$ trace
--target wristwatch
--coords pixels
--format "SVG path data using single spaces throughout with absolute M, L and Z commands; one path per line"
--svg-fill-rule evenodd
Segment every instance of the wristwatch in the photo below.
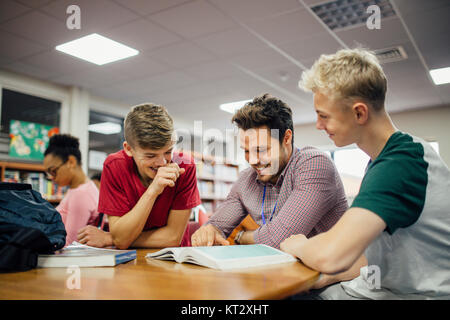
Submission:
M 238 232 L 234 239 L 234 241 L 235 243 L 240 244 L 240 240 L 245 231 L 243 230 L 242 230 Z

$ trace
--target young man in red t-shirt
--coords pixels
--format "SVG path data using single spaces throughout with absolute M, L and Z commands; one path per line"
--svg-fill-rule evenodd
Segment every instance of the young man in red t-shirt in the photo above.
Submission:
M 104 163 L 101 182 L 98 212 L 108 215 L 110 232 L 104 232 L 92 226 L 81 229 L 78 234 L 79 243 L 100 247 L 114 245 L 121 250 L 129 247 L 154 248 L 190 245 L 188 222 L 191 209 L 201 203 L 197 187 L 196 168 L 193 160 L 173 151 L 174 144 L 173 135 L 173 123 L 171 118 L 164 107 L 151 104 L 142 104 L 132 108 L 125 119 L 124 126 L 125 141 L 122 150 L 108 156 Z

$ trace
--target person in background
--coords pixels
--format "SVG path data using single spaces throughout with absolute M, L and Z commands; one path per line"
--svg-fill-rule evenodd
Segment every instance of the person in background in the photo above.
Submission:
M 283 240 L 294 234 L 301 233 L 308 237 L 327 231 L 337 222 L 348 207 L 342 182 L 332 160 L 323 152 L 313 147 L 295 148 L 294 143 L 292 112 L 289 106 L 281 100 L 268 94 L 264 94 L 255 98 L 236 112 L 232 119 L 239 129 L 240 144 L 245 153 L 245 158 L 251 167 L 242 172 L 225 200 L 216 210 L 205 225 L 198 229 L 192 236 L 192 246 L 226 245 L 229 243 L 226 239 L 245 217 L 249 214 L 259 227 L 255 230 L 241 230 L 235 235 L 234 242 L 240 244 L 264 244 L 277 248 Z
M 319 299 L 450 299 L 450 170 L 430 144 L 421 139 L 400 131 L 393 124 L 385 108 L 385 99 L 387 88 L 387 79 L 378 60 L 372 52 L 362 49 L 345 49 L 331 55 L 322 55 L 309 70 L 303 73 L 300 85 L 305 91 L 312 91 L 314 95 L 314 105 L 317 116 L 316 128 L 325 131 L 336 146 L 341 147 L 354 143 L 371 157 L 358 194 L 350 207 L 339 221 L 328 231 L 307 239 L 304 235 L 294 235 L 281 243 L 281 249 L 298 257 L 306 265 L 322 273 L 321 282 L 322 290 L 310 293 L 309 297 Z M 336 273 L 347 272 L 360 259 L 367 259 L 368 265 L 362 268 L 358 277 L 350 281 L 341 282 L 335 277 Z
M 101 172 L 99 172 L 94 174 L 91 177 L 91 179 L 95 184 L 100 191 L 101 174 Z
M 99 191 L 94 182 L 87 177 L 81 166 L 81 153 L 79 149 L 79 139 L 67 134 L 56 134 L 51 137 L 47 148 L 44 153 L 44 159 L 43 163 L 47 177 L 59 186 L 68 186 L 69 188 L 56 210 L 60 213 L 67 232 L 66 245 L 70 244 L 77 239 L 77 234 L 79 229 L 87 225 L 96 225 L 98 218 L 98 211 Z
M 101 247 L 113 245 L 122 250 L 129 247 L 148 248 L 158 248 L 190 245 L 188 220 L 192 209 L 201 203 L 197 187 L 196 170 L 194 160 L 174 151 L 175 144 L 173 122 L 165 107 L 149 103 L 134 106 L 125 118 L 124 125 L 125 141 L 121 150 L 108 156 L 103 166 L 99 205 L 99 212 L 108 215 L 109 227 L 110 232 L 105 232 L 94 227 L 83 228 L 78 234 L 79 243 Z

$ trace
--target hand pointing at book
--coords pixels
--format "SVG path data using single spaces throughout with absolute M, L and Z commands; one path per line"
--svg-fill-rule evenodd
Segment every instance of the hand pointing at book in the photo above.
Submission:
M 215 227 L 211 225 L 201 226 L 191 237 L 191 242 L 192 246 L 203 246 L 224 245 L 229 245 L 229 243 Z

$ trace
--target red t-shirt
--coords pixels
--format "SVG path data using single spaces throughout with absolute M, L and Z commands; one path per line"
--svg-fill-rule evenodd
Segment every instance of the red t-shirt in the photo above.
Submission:
M 104 163 L 102 174 L 98 212 L 113 216 L 122 216 L 131 211 L 146 190 L 139 178 L 138 172 L 133 158 L 129 156 L 122 150 L 108 156 Z M 180 168 L 185 168 L 185 173 L 180 175 L 176 182 L 174 187 L 166 187 L 163 191 L 157 198 L 153 206 L 143 230 L 147 230 L 164 226 L 167 224 L 168 217 L 170 210 L 181 210 L 190 209 L 202 203 L 201 202 L 197 186 L 195 161 L 175 152 L 172 161 L 178 164 Z M 190 246 L 189 231 L 188 225 L 184 234 L 181 246 Z

